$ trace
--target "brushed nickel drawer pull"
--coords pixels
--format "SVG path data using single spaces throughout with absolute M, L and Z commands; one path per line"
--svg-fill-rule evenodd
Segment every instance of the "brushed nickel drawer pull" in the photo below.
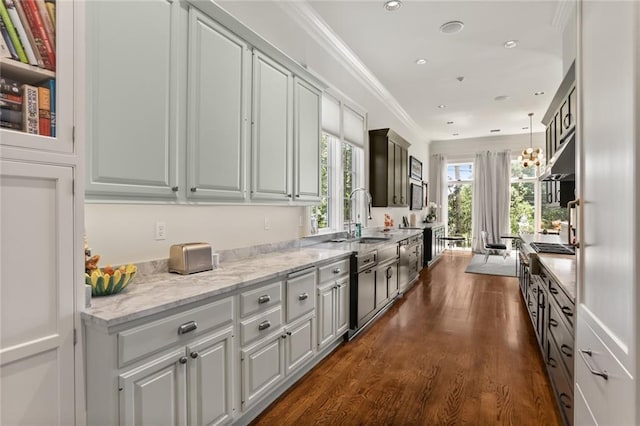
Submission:
M 560 400 L 566 409 L 571 409 L 572 405 L 571 404 L 571 397 L 568 395 L 564 393 L 561 393 L 559 397 Z
M 272 300 L 270 295 L 263 295 L 258 298 L 258 303 L 261 304 L 267 303 Z
M 334 274 L 339 274 L 341 271 L 341 269 L 339 268 L 335 268 L 333 271 Z
M 567 316 L 573 317 L 573 312 L 570 307 L 566 306 L 563 306 L 561 309 L 563 313 Z
M 305 293 L 300 294 L 298 297 L 299 300 L 302 301 L 308 299 L 309 295 L 309 294 L 305 292 Z
M 178 327 L 178 334 L 182 335 L 188 333 L 197 329 L 197 323 L 194 321 L 190 321 Z
M 268 329 L 270 326 L 271 328 L 271 323 L 269 320 L 265 320 L 267 321 L 264 321 L 258 325 L 258 330 L 261 331 Z
M 608 374 L 605 370 L 601 371 L 599 371 L 593 368 L 585 356 L 587 354 L 590 358 L 593 354 L 591 350 L 580 350 L 580 354 L 582 358 L 587 366 L 590 372 L 594 375 L 602 377 L 604 380 L 608 380 Z
M 558 294 L 558 292 L 557 288 L 553 287 L 554 286 L 550 286 L 550 292 L 553 294 Z
M 554 327 L 557 327 L 559 325 L 557 321 L 555 319 L 551 318 L 549 320 L 550 325 Z
M 573 349 L 565 344 L 563 344 L 560 349 L 563 354 L 568 357 L 572 357 L 573 355 Z

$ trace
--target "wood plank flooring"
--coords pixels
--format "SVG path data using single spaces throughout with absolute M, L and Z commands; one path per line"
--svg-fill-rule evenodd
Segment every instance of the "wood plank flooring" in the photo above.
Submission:
M 381 318 L 356 339 L 341 346 L 274 403 L 254 421 L 255 425 L 310 425 L 314 424 L 363 425 L 561 425 L 560 417 L 532 327 L 521 299 L 516 278 L 463 273 L 472 256 L 463 252 L 445 253 L 441 260 L 429 270 L 423 270 L 420 281 Z

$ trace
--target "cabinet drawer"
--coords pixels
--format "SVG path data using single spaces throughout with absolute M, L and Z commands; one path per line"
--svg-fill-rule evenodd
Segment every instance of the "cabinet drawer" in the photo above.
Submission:
M 316 272 L 314 271 L 295 278 L 288 279 L 286 283 L 286 322 L 288 323 L 297 318 L 315 309 L 316 281 Z
M 349 274 L 350 263 L 350 259 L 348 258 L 337 262 L 334 262 L 324 266 L 318 267 L 319 275 L 319 283 L 324 283 L 331 280 L 337 279 L 345 275 Z
M 558 308 L 552 300 L 548 306 L 550 307 L 549 312 L 549 331 L 556 343 L 560 352 L 559 355 L 563 362 L 569 374 L 569 378 L 572 379 L 574 372 L 574 344 L 573 333 L 561 319 L 561 315 L 558 311 Z
M 564 321 L 566 321 L 569 327 L 573 329 L 575 313 L 574 315 L 575 308 L 575 304 L 566 294 L 560 286 L 549 274 L 544 268 L 541 268 L 540 273 L 540 277 L 543 279 L 545 287 L 548 288 L 548 291 L 558 304 L 558 307 Z
M 120 367 L 130 362 L 161 349 L 177 344 L 183 341 L 202 334 L 217 327 L 232 323 L 234 315 L 233 310 L 233 299 L 230 297 L 159 320 L 118 333 L 118 340 L 119 362 Z
M 260 312 L 264 312 L 272 307 L 281 303 L 282 295 L 282 282 L 280 281 L 272 284 L 262 286 L 258 288 L 244 292 L 240 294 L 240 316 L 245 317 Z
M 253 341 L 268 335 L 277 330 L 282 326 L 282 310 L 281 306 L 278 306 L 270 311 L 264 313 L 258 316 L 241 322 L 240 325 L 241 345 L 245 345 Z
M 582 317 L 589 315 L 581 310 L 578 317 L 576 347 L 575 381 L 598 424 L 628 424 L 634 415 L 633 411 L 635 404 L 631 398 L 635 395 L 634 386 L 634 379 L 620 363 L 598 336 L 599 332 L 605 336 L 607 332 L 599 328 L 595 329 Z M 606 373 L 607 379 L 595 374 L 596 371 Z M 582 351 L 590 351 L 590 355 Z
M 553 340 L 547 340 L 548 350 L 548 356 L 547 363 L 550 376 L 553 384 L 558 405 L 564 417 L 565 424 L 573 425 L 573 390 L 572 381 L 567 377 L 564 369 L 561 364 L 560 356 L 558 349 Z

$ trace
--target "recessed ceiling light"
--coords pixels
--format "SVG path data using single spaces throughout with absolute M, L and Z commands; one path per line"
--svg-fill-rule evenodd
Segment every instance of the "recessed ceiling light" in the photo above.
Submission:
M 460 82 L 461 82 L 463 81 L 465 77 L 464 76 L 460 76 L 455 78 Z
M 454 124 L 454 122 L 452 121 L 447 121 L 448 126 L 449 125 Z
M 509 40 L 505 42 L 504 43 L 504 47 L 507 48 L 514 48 L 518 45 L 518 41 L 516 40 Z
M 501 96 L 497 96 L 493 99 L 496 101 L 503 101 L 509 99 L 509 96 L 505 95 L 499 95 Z
M 458 133 L 453 133 L 452 136 L 457 136 L 460 134 Z
M 451 21 L 445 23 L 440 27 L 440 31 L 445 34 L 454 34 L 460 32 L 464 27 L 464 23 L 460 21 Z
M 490 132 L 494 133 L 499 132 L 502 130 L 500 129 L 491 129 Z
M 402 4 L 402 2 L 398 0 L 389 0 L 384 3 L 384 8 L 388 11 L 394 11 L 400 8 Z
M 447 107 L 445 106 L 447 105 L 441 104 L 437 106 L 439 107 L 438 108 L 442 109 Z
M 539 92 L 535 92 L 534 95 L 537 96 L 543 95 L 545 92 L 543 91 L 537 91 Z
M 423 65 L 427 63 L 427 60 L 422 58 L 418 59 L 414 62 L 418 65 Z

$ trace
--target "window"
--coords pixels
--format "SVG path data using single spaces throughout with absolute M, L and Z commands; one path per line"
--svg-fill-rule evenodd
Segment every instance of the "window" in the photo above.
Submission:
M 538 196 L 535 195 L 539 192 L 539 185 L 537 181 L 537 168 L 533 167 L 523 168 L 521 164 L 518 160 L 511 160 L 511 183 L 510 206 L 510 232 L 517 235 L 519 232 L 530 233 L 535 232 L 536 214 L 539 209 Z
M 473 163 L 450 163 L 447 168 L 448 190 L 448 231 L 449 235 L 460 235 L 465 237 L 469 240 L 471 239 L 472 213 L 472 195 L 473 167 Z

